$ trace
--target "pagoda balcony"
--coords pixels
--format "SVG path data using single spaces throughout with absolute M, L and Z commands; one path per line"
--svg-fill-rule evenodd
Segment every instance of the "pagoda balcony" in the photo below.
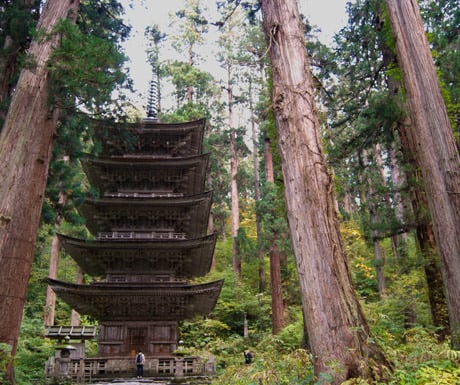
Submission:
M 145 232 L 123 231 L 115 231 L 111 232 L 99 232 L 97 236 L 98 240 L 186 240 L 187 238 L 185 233 L 169 232 Z
M 148 191 L 142 192 L 138 191 L 134 192 L 126 192 L 122 191 L 124 192 L 106 193 L 103 194 L 104 198 L 159 198 L 182 197 L 185 195 L 182 193 L 169 192 L 163 191 L 165 192 Z
M 142 266 L 142 270 L 149 271 L 173 271 L 175 276 L 192 277 L 203 276 L 209 272 L 212 262 L 217 234 L 213 233 L 204 237 L 179 239 L 170 238 L 162 239 L 114 238 L 110 237 L 94 240 L 82 240 L 58 234 L 61 244 L 87 275 L 100 277 L 106 275 L 108 271 L 116 271 L 133 272 L 137 266 Z M 117 229 L 116 231 L 131 232 L 125 229 Z
M 111 322 L 144 322 L 192 320 L 196 317 L 206 316 L 213 311 L 223 285 L 223 280 L 214 281 L 202 284 L 186 284 L 178 282 L 125 283 L 97 282 L 90 284 L 75 284 L 48 278 L 47 282 L 60 298 L 81 314 L 90 315 L 102 323 Z
M 60 357 L 60 351 L 58 351 L 55 357 L 50 357 L 46 365 L 46 376 L 49 378 L 54 378 L 58 379 L 67 378 L 77 383 L 89 383 L 98 379 L 119 378 L 125 378 L 134 377 L 136 373 L 134 358 L 128 357 L 88 358 L 84 358 Z M 216 365 L 213 358 L 205 359 L 199 357 L 189 356 L 182 357 L 178 356 L 150 357 L 146 355 L 146 362 L 144 366 L 144 377 L 189 377 L 212 376 L 216 374 Z
M 197 195 L 182 197 L 142 198 L 137 199 L 127 198 L 107 198 L 95 199 L 87 198 L 78 210 L 86 220 L 86 226 L 91 233 L 97 237 L 101 233 L 125 232 L 142 233 L 154 232 L 159 233 L 185 233 L 189 239 L 204 236 L 207 230 L 212 198 L 212 193 L 208 191 Z M 156 239 L 168 239 L 169 235 L 165 237 Z
M 137 156 L 128 158 L 124 157 L 100 158 L 99 159 L 88 157 L 81 160 L 83 168 L 91 185 L 100 191 L 101 195 L 116 194 L 112 197 L 124 197 L 124 195 L 116 196 L 117 193 L 136 193 L 145 194 L 153 193 L 160 194 L 155 196 L 182 196 L 180 195 L 166 195 L 169 193 L 187 195 L 194 195 L 203 192 L 205 185 L 206 172 L 209 158 L 209 153 L 181 158 L 173 158 L 155 157 L 151 159 L 147 159 Z M 130 195 L 125 195 L 128 197 L 137 197 Z

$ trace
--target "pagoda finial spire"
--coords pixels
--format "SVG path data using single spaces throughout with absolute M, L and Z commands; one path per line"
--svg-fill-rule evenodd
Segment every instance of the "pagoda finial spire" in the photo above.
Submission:
M 150 81 L 150 85 L 147 103 L 147 118 L 150 119 L 158 120 L 158 101 L 159 103 L 158 96 L 158 92 L 159 88 L 158 83 L 155 79 L 155 73 L 154 75 Z

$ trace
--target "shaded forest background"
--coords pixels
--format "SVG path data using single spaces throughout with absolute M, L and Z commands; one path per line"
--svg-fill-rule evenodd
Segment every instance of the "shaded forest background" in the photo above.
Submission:
M 286 217 L 281 162 L 277 150 L 277 134 L 270 100 L 271 76 L 258 3 L 245 2 L 215 2 L 222 18 L 210 21 L 204 2 L 189 0 L 183 10 L 172 16 L 172 31 L 161 31 L 153 24 L 145 32 L 151 44 L 147 54 L 159 90 L 172 90 L 170 96 L 161 92 L 151 96 L 160 108 L 161 121 L 172 122 L 208 118 L 205 146 L 211 155 L 208 186 L 214 193 L 211 226 L 219 235 L 212 278 L 225 278 L 225 285 L 214 313 L 207 319 L 181 324 L 182 347 L 188 354 L 214 354 L 220 375 L 213 384 L 320 384 L 329 382 L 327 375 L 315 377 L 301 310 L 300 291 Z M 460 382 L 460 352 L 451 347 L 446 303 L 429 211 L 422 185 L 421 173 L 405 144 L 404 127 L 409 124 L 402 76 L 396 57 L 395 44 L 383 1 L 362 0 L 348 6 L 348 25 L 337 34 L 332 48 L 318 42 L 316 27 L 303 20 L 307 47 L 314 75 L 317 105 L 321 122 L 323 143 L 334 179 L 341 234 L 355 288 L 364 309 L 372 334 L 394 366 L 391 384 L 452 384 Z M 48 276 L 52 241 L 56 231 L 78 237 L 89 237 L 77 209 L 89 189 L 78 160 L 87 153 L 98 153 L 99 145 L 91 140 L 89 119 L 132 120 L 146 116 L 126 98 L 131 85 L 121 46 L 131 28 L 123 23 L 123 10 L 116 0 L 82 1 L 76 26 L 60 24 L 64 38 L 50 61 L 52 97 L 62 111 L 56 135 L 40 227 L 15 363 L 17 384 L 42 383 L 45 360 L 54 353 L 51 342 L 43 339 L 44 320 L 48 313 L 44 278 Z M 460 67 L 459 38 L 460 10 L 457 1 L 420 1 L 422 15 L 458 150 L 460 107 Z M 39 1 L 5 1 L 1 3 L 0 24 L 0 119 L 5 117 L 20 69 L 30 64 L 26 55 L 40 11 Z M 203 69 L 197 48 L 205 43 L 210 28 L 220 33 L 220 48 L 217 55 L 226 79 L 217 79 Z M 80 274 L 70 257 L 60 252 L 58 279 L 75 282 Z M 70 324 L 71 309 L 58 300 L 54 315 L 55 324 Z M 183 53 L 184 60 L 166 61 L 161 55 L 167 45 Z M 251 365 L 243 365 L 243 351 L 250 348 L 255 359 Z M 271 276 L 275 254 L 279 261 L 279 281 Z M 80 323 L 91 326 L 95 321 L 82 315 Z M 2 363 L 9 359 L 7 348 L 0 350 Z M 96 346 L 88 345 L 88 355 L 95 354 Z M 274 292 L 280 293 L 280 301 L 273 303 Z M 162 104 L 174 104 L 172 109 L 161 109 Z

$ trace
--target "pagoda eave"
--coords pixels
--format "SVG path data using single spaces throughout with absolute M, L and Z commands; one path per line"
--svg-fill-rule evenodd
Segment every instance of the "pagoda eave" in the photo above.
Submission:
M 151 240 L 147 241 L 131 240 L 83 240 L 58 234 L 61 244 L 87 275 L 102 276 L 108 271 L 115 270 L 120 271 L 137 272 L 141 270 L 158 269 L 164 271 L 169 271 L 176 276 L 189 278 L 203 276 L 210 270 L 217 234 L 215 233 L 207 236 L 192 239 L 176 240 Z
M 60 298 L 61 298 L 79 313 L 89 315 L 103 322 L 116 321 L 149 321 L 190 320 L 198 316 L 205 316 L 213 311 L 223 284 L 223 280 L 216 281 L 203 284 L 175 284 L 167 283 L 134 284 L 130 285 L 122 284 L 102 283 L 86 285 L 74 284 L 48 278 L 48 283 Z
M 88 158 L 80 160 L 91 184 L 96 187 L 103 193 L 125 189 L 138 190 L 154 194 L 162 191 L 185 195 L 193 195 L 203 191 L 207 166 L 209 158 L 208 154 L 179 158 L 152 158 L 133 156 L 125 157 L 124 156 L 98 159 Z
M 177 123 L 162 123 L 157 121 L 145 119 L 137 123 L 118 123 L 93 120 L 93 125 L 96 136 L 100 139 L 103 146 L 101 155 L 106 156 L 120 155 L 132 153 L 143 154 L 161 153 L 170 157 L 196 155 L 202 153 L 202 147 L 203 137 L 206 120 L 204 119 L 189 122 Z
M 86 199 L 79 210 L 86 220 L 86 226 L 92 234 L 97 235 L 102 232 L 121 231 L 137 231 L 141 229 L 147 231 L 158 228 L 158 223 L 163 223 L 165 232 L 182 233 L 188 238 L 200 237 L 206 234 L 212 199 L 212 192 L 207 192 L 192 196 L 180 197 L 140 198 L 136 199 L 130 198 L 114 198 Z M 129 222 L 134 224 L 129 226 Z

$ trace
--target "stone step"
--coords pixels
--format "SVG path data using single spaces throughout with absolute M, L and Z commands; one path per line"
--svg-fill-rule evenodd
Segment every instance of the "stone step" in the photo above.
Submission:
M 153 378 L 146 377 L 139 379 L 135 378 L 103 379 L 99 379 L 89 383 L 96 385 L 143 385 L 147 384 L 154 385 L 208 385 L 212 382 L 211 378 L 207 377 L 198 377 L 176 378 L 171 377 L 169 378 Z

